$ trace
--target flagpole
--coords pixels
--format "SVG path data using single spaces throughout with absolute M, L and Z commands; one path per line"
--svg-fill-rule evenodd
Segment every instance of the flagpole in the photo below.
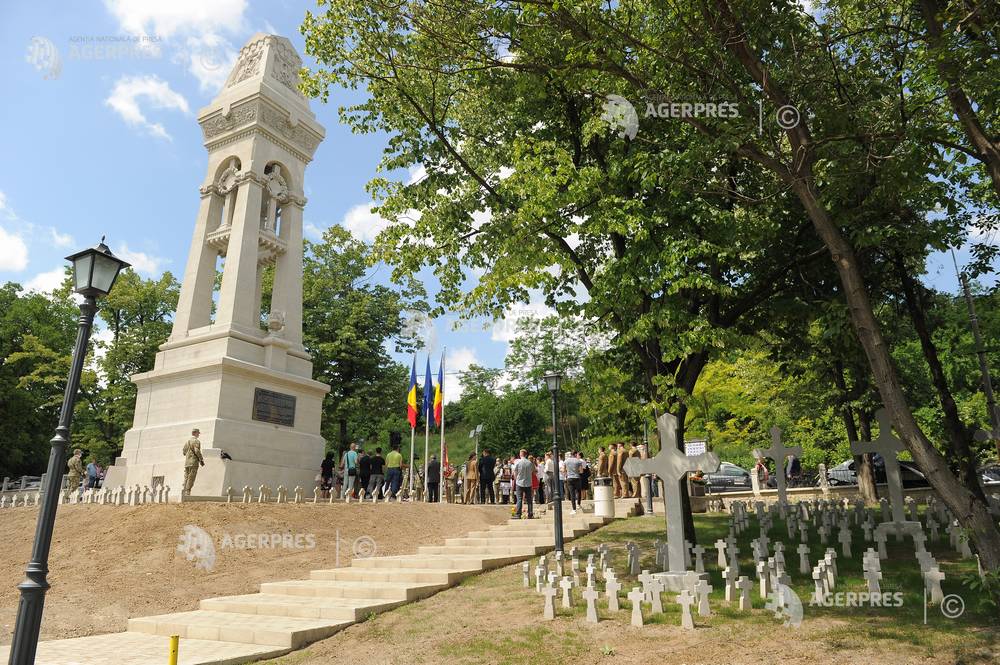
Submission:
M 424 501 L 429 502 L 428 479 L 427 475 L 428 469 L 429 437 L 429 432 L 430 422 L 433 417 L 433 412 L 430 410 L 434 408 L 432 403 L 429 409 L 425 407 L 427 417 L 425 421 L 425 452 L 423 462 Z
M 440 503 L 445 503 L 443 497 L 445 496 L 444 489 L 445 480 L 444 476 L 445 470 L 444 466 L 445 462 L 445 435 L 444 398 L 445 400 L 443 381 L 444 383 L 446 347 L 442 347 L 441 366 L 441 377 L 439 381 L 439 389 L 441 397 L 441 419 L 439 424 L 440 428 L 440 454 L 439 458 L 440 464 L 440 470 L 438 498 Z

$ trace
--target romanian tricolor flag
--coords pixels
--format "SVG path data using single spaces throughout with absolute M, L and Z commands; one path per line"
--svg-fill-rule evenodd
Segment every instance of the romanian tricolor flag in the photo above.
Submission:
M 441 426 L 443 421 L 442 419 L 443 413 L 443 381 L 444 357 L 442 353 L 441 361 L 439 367 L 438 380 L 435 392 L 433 406 L 434 419 L 437 426 Z
M 415 356 L 411 368 L 411 373 L 410 384 L 407 396 L 407 418 L 412 428 L 416 428 L 419 408 L 417 402 L 417 396 L 415 366 Z
M 426 363 L 424 390 L 424 415 L 429 423 L 433 422 L 433 414 L 432 410 L 434 406 L 433 384 L 429 358 L 429 354 Z

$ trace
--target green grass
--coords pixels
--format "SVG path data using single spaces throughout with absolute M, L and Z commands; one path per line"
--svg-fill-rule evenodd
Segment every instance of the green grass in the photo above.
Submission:
M 460 584 L 426 601 L 407 605 L 356 626 L 325 644 L 268 663 L 274 665 L 323 662 L 324 650 L 345 648 L 348 641 L 389 643 L 411 663 L 495 663 L 502 664 L 588 662 L 616 659 L 633 662 L 646 657 L 664 659 L 677 648 L 669 636 L 678 636 L 681 615 L 672 593 L 663 594 L 664 613 L 653 616 L 644 611 L 645 628 L 641 631 L 629 628 L 631 605 L 625 596 L 639 581 L 626 574 L 626 541 L 639 543 L 642 569 L 655 570 L 653 540 L 666 538 L 663 516 L 647 516 L 614 522 L 573 542 L 583 565 L 602 542 L 610 546 L 609 558 L 622 584 L 619 613 L 608 613 L 604 597 L 598 603 L 599 625 L 585 623 L 585 602 L 575 593 L 576 606 L 565 610 L 556 596 L 556 621 L 541 622 L 542 603 L 533 586 L 523 588 L 520 563 L 464 579 Z M 984 598 L 960 583 L 959 575 L 976 570 L 974 560 L 962 560 L 949 546 L 946 536 L 927 546 L 947 576 L 942 585 L 945 594 L 958 593 L 964 598 L 967 610 L 959 619 L 946 619 L 936 606 L 928 606 L 924 625 L 923 586 L 911 542 L 887 542 L 888 558 L 882 561 L 882 591 L 903 593 L 903 606 L 891 608 L 810 607 L 812 576 L 798 573 L 798 538 L 788 539 L 785 523 L 777 518 L 769 534 L 772 543 L 779 540 L 786 544 L 786 570 L 803 604 L 804 616 L 800 631 L 783 627 L 781 621 L 765 610 L 756 585 L 752 590 L 753 610 L 746 613 L 725 602 L 721 571 L 716 564 L 714 541 L 728 535 L 728 515 L 702 513 L 694 517 L 698 539 L 706 547 L 705 566 L 713 587 L 710 617 L 694 617 L 698 636 L 715 644 L 715 655 L 744 653 L 749 649 L 761 649 L 775 642 L 797 641 L 797 648 L 818 654 L 833 650 L 855 650 L 875 658 L 880 653 L 891 653 L 913 663 L 924 659 L 959 665 L 993 662 L 997 659 L 997 618 L 978 602 Z M 852 558 L 838 557 L 837 591 L 865 591 L 860 558 L 867 547 L 861 528 L 853 528 Z M 738 537 L 740 573 L 754 579 L 749 543 L 760 533 L 754 519 L 749 529 Z M 810 564 L 828 547 L 820 544 L 818 535 L 810 534 Z M 443 625 L 439 614 L 445 608 L 458 608 Z

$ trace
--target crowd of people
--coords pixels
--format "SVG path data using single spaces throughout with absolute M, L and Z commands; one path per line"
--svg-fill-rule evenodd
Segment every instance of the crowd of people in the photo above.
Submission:
M 487 447 L 479 454 L 471 453 L 461 466 L 442 465 L 435 454 L 428 458 L 426 486 L 423 477 L 423 466 L 415 456 L 412 471 L 402 456 L 397 443 L 384 458 L 381 447 L 375 447 L 372 453 L 353 442 L 337 461 L 331 453 L 323 460 L 317 482 L 323 497 L 373 497 L 421 501 L 472 504 L 509 504 L 517 516 L 533 517 L 533 505 L 552 502 L 559 489 L 559 497 L 570 502 L 570 514 L 576 514 L 582 502 L 589 499 L 595 479 L 600 478 L 612 486 L 615 498 L 634 498 L 640 495 L 639 478 L 629 478 L 623 468 L 628 457 L 647 457 L 646 447 L 642 444 L 614 443 L 599 449 L 596 461 L 589 460 L 580 450 L 567 451 L 557 463 L 550 451 L 536 457 L 523 448 L 515 455 L 499 458 Z M 412 492 L 410 480 L 411 470 L 413 474 Z

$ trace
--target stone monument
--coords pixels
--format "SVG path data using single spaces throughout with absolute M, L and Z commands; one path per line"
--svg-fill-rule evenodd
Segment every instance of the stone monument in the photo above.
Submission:
M 302 343 L 303 186 L 305 169 L 325 134 L 297 86 L 301 59 L 287 38 L 257 33 L 244 47 L 221 93 L 198 115 L 209 160 L 171 337 L 159 348 L 153 370 L 131 377 L 138 389 L 133 427 L 126 433 L 124 449 L 105 479 L 108 486 L 160 483 L 179 487 L 183 480 L 182 446 L 194 427 L 200 428 L 205 465 L 198 475 L 191 495 L 222 495 L 226 487 L 256 486 L 262 482 L 289 487 L 311 485 L 325 445 L 319 433 L 322 403 L 329 387 L 312 379 L 312 362 Z M 220 263 L 222 267 L 221 287 L 215 289 Z

